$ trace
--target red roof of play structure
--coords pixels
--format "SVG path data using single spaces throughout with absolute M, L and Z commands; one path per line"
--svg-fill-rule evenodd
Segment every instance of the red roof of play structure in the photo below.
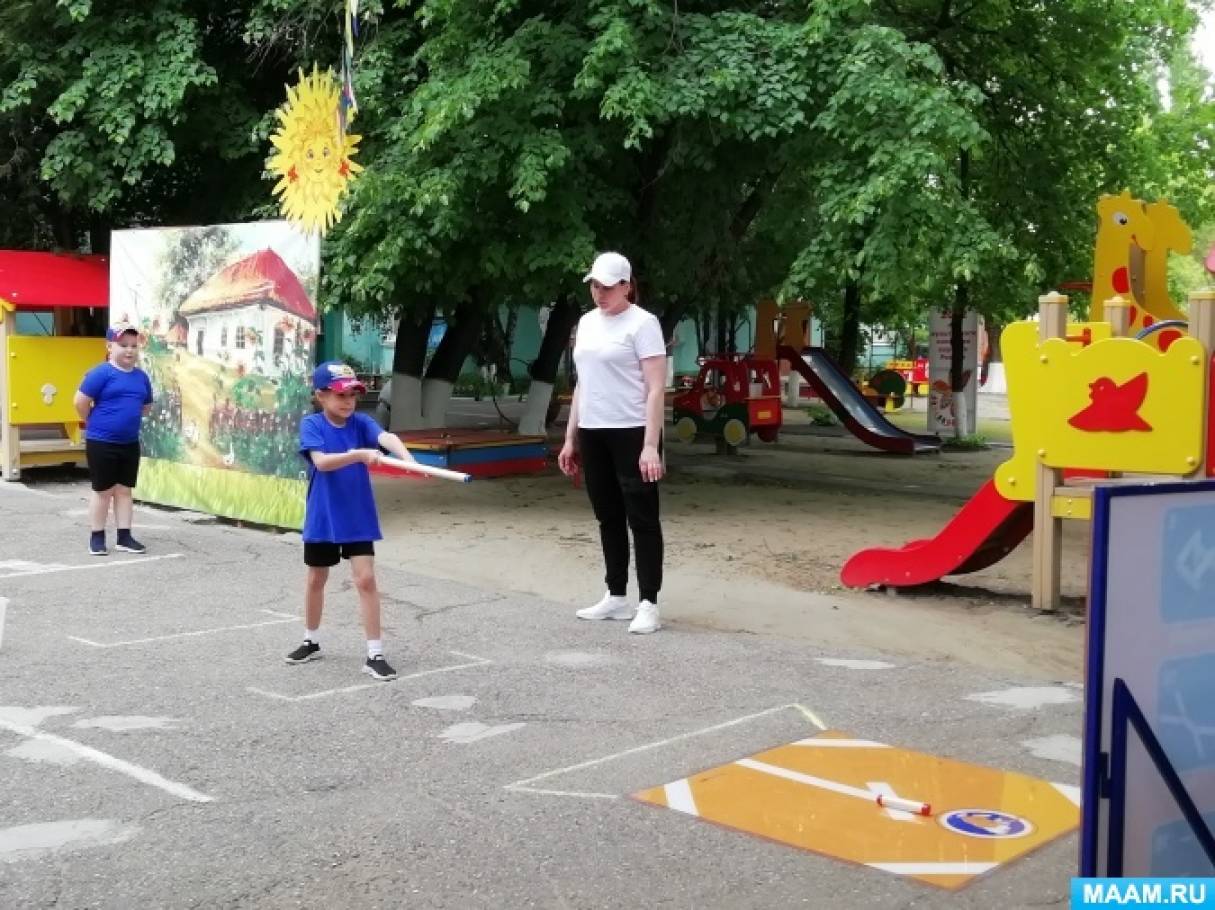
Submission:
M 109 297 L 108 272 L 108 258 L 104 256 L 56 253 L 0 250 L 0 299 L 20 309 L 46 309 L 68 307 L 108 307 Z
M 267 249 L 249 256 L 225 268 L 210 278 L 197 290 L 189 296 L 179 311 L 180 315 L 188 316 L 196 313 L 240 307 L 266 300 L 287 312 L 311 322 L 316 320 L 316 310 L 299 280 L 290 268 L 274 251 Z

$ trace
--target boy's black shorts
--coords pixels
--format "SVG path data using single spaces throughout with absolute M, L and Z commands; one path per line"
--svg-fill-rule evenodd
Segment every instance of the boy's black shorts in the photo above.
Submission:
M 374 555 L 374 544 L 370 540 L 361 542 L 331 543 L 324 542 L 304 544 L 304 560 L 306 565 L 310 567 L 331 567 L 338 564 L 339 559 L 349 559 L 356 556 Z
M 86 455 L 92 490 L 105 493 L 117 484 L 133 489 L 137 484 L 141 453 L 139 441 L 124 444 L 86 439 L 85 446 Z

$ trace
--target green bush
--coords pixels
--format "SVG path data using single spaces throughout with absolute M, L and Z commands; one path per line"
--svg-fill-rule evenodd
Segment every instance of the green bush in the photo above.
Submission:
M 260 402 L 260 396 L 261 380 L 253 375 L 244 375 L 234 384 L 231 390 L 231 399 L 239 408 L 256 408 Z
M 180 418 L 175 419 L 173 413 L 162 407 L 154 406 L 153 410 L 143 422 L 141 427 L 140 438 L 143 455 L 150 458 L 157 458 L 169 461 L 178 461 L 182 456 L 182 444 Z
M 298 431 L 276 428 L 268 432 L 237 432 L 224 430 L 217 433 L 212 441 L 216 449 L 222 453 L 230 453 L 235 457 L 231 467 L 253 473 L 290 478 L 295 477 L 304 469 L 304 462 L 298 457 L 299 441 Z
M 472 397 L 476 396 L 480 389 L 482 382 L 481 374 L 475 373 L 462 373 L 457 379 L 453 386 L 452 394 L 456 397 Z
M 452 393 L 454 397 L 471 397 L 477 400 L 493 396 L 496 392 L 499 398 L 503 396 L 502 385 L 500 383 L 495 391 L 494 383 L 482 377 L 480 373 L 462 373 L 454 384 Z
M 961 451 L 972 451 L 985 450 L 989 448 L 989 441 L 985 435 L 977 433 L 955 438 L 951 437 L 943 440 L 943 448 L 948 450 Z
M 811 405 L 805 408 L 805 410 L 813 425 L 826 427 L 838 425 L 838 420 L 832 411 L 824 405 Z
M 313 396 L 311 376 L 300 373 L 287 373 L 280 378 L 275 395 L 276 401 L 276 409 L 279 413 L 304 415 L 310 413 Z

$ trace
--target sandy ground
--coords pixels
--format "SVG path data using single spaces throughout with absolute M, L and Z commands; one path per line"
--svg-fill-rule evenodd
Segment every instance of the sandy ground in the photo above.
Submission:
M 1087 524 L 1068 525 L 1065 530 L 1064 610 L 1043 616 L 1029 606 L 1031 553 L 1028 541 L 997 566 L 912 595 L 846 591 L 839 586 L 838 569 L 851 553 L 866 546 L 893 545 L 935 534 L 1010 452 L 1005 449 L 905 458 L 873 453 L 844 435 L 809 435 L 810 427 L 791 427 L 774 447 L 756 443 L 734 459 L 717 455 L 709 444 L 671 444 L 663 493 L 666 575 L 661 604 L 664 620 L 675 630 L 702 627 L 804 640 L 839 649 L 841 657 L 882 652 L 961 661 L 1043 679 L 1080 681 L 1084 648 L 1083 599 L 1087 566 Z M 428 481 L 376 480 L 385 534 L 380 557 L 424 573 L 541 596 L 571 610 L 597 600 L 604 588 L 597 530 L 584 492 L 554 470 L 545 475 L 479 481 L 466 486 Z

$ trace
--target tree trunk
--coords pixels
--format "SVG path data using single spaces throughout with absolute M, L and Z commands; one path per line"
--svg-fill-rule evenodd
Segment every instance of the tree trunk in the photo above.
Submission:
M 432 305 L 404 311 L 398 321 L 393 360 L 393 377 L 381 395 L 381 407 L 376 410 L 379 421 L 393 432 L 422 427 L 421 383 L 430 332 L 436 308 Z
M 950 340 L 951 361 L 950 366 L 950 383 L 955 420 L 954 425 L 955 438 L 959 438 L 972 432 L 965 389 L 972 378 L 964 360 L 964 347 L 963 324 L 970 306 L 968 282 L 964 279 L 958 282 L 955 289 L 954 305 L 951 313 Z M 960 189 L 964 199 L 969 197 L 969 176 L 970 156 L 968 150 L 962 149 L 959 156 L 959 175 Z
M 716 344 L 715 351 L 718 355 L 727 353 L 730 349 L 728 336 L 731 321 L 723 310 L 722 305 L 719 303 L 716 308 Z
M 55 245 L 58 250 L 72 252 L 77 251 L 78 245 L 74 219 L 71 212 L 63 207 L 56 198 L 52 204 L 52 213 L 51 224 Z
M 555 418 L 557 409 L 551 407 L 554 388 L 562 357 L 567 349 L 571 332 L 580 317 L 580 309 L 571 296 L 560 297 L 550 311 L 542 340 L 536 358 L 529 366 L 530 386 L 519 428 L 521 434 L 544 435 L 548 427 Z
M 423 427 L 421 390 L 423 381 L 420 376 L 394 372 L 392 380 L 386 388 L 388 398 L 386 411 L 377 410 L 378 421 L 394 433 Z M 381 405 L 385 403 L 382 394 Z
M 861 290 L 859 278 L 848 280 L 845 290 L 838 359 L 841 370 L 848 376 L 852 376 L 856 368 L 859 356 L 860 342 L 861 307 Z
M 969 284 L 962 280 L 956 286 L 954 304 L 951 312 L 950 329 L 950 383 L 954 415 L 954 438 L 960 438 L 972 432 L 966 389 L 972 378 L 972 371 L 967 369 L 964 357 L 964 323 L 969 307 Z
M 112 229 L 108 219 L 100 215 L 94 214 L 89 216 L 89 244 L 91 252 L 95 254 L 108 255 L 110 251 Z
M 476 344 L 486 314 L 484 298 L 474 289 L 473 296 L 461 301 L 448 319 L 448 327 L 431 361 L 422 384 L 421 407 L 422 426 L 428 428 L 446 426 L 446 412 L 452 390 L 467 357 Z
M 687 308 L 681 300 L 669 300 L 659 319 L 665 342 L 670 343 L 679 323 L 683 318 Z
M 696 327 L 698 347 L 699 353 L 703 354 L 709 351 L 711 346 L 712 318 L 712 314 L 702 309 L 696 311 L 694 318 L 694 322 Z
M 488 314 L 484 322 L 484 333 L 481 359 L 484 365 L 493 365 L 496 382 L 509 383 L 513 377 L 512 363 L 510 355 L 517 321 L 518 309 L 517 305 L 513 305 L 508 308 L 506 324 L 501 324 L 498 313 Z
M 993 363 L 1002 363 L 1001 336 L 1004 326 L 994 322 L 990 322 L 987 328 L 987 333 L 989 348 L 989 361 Z

